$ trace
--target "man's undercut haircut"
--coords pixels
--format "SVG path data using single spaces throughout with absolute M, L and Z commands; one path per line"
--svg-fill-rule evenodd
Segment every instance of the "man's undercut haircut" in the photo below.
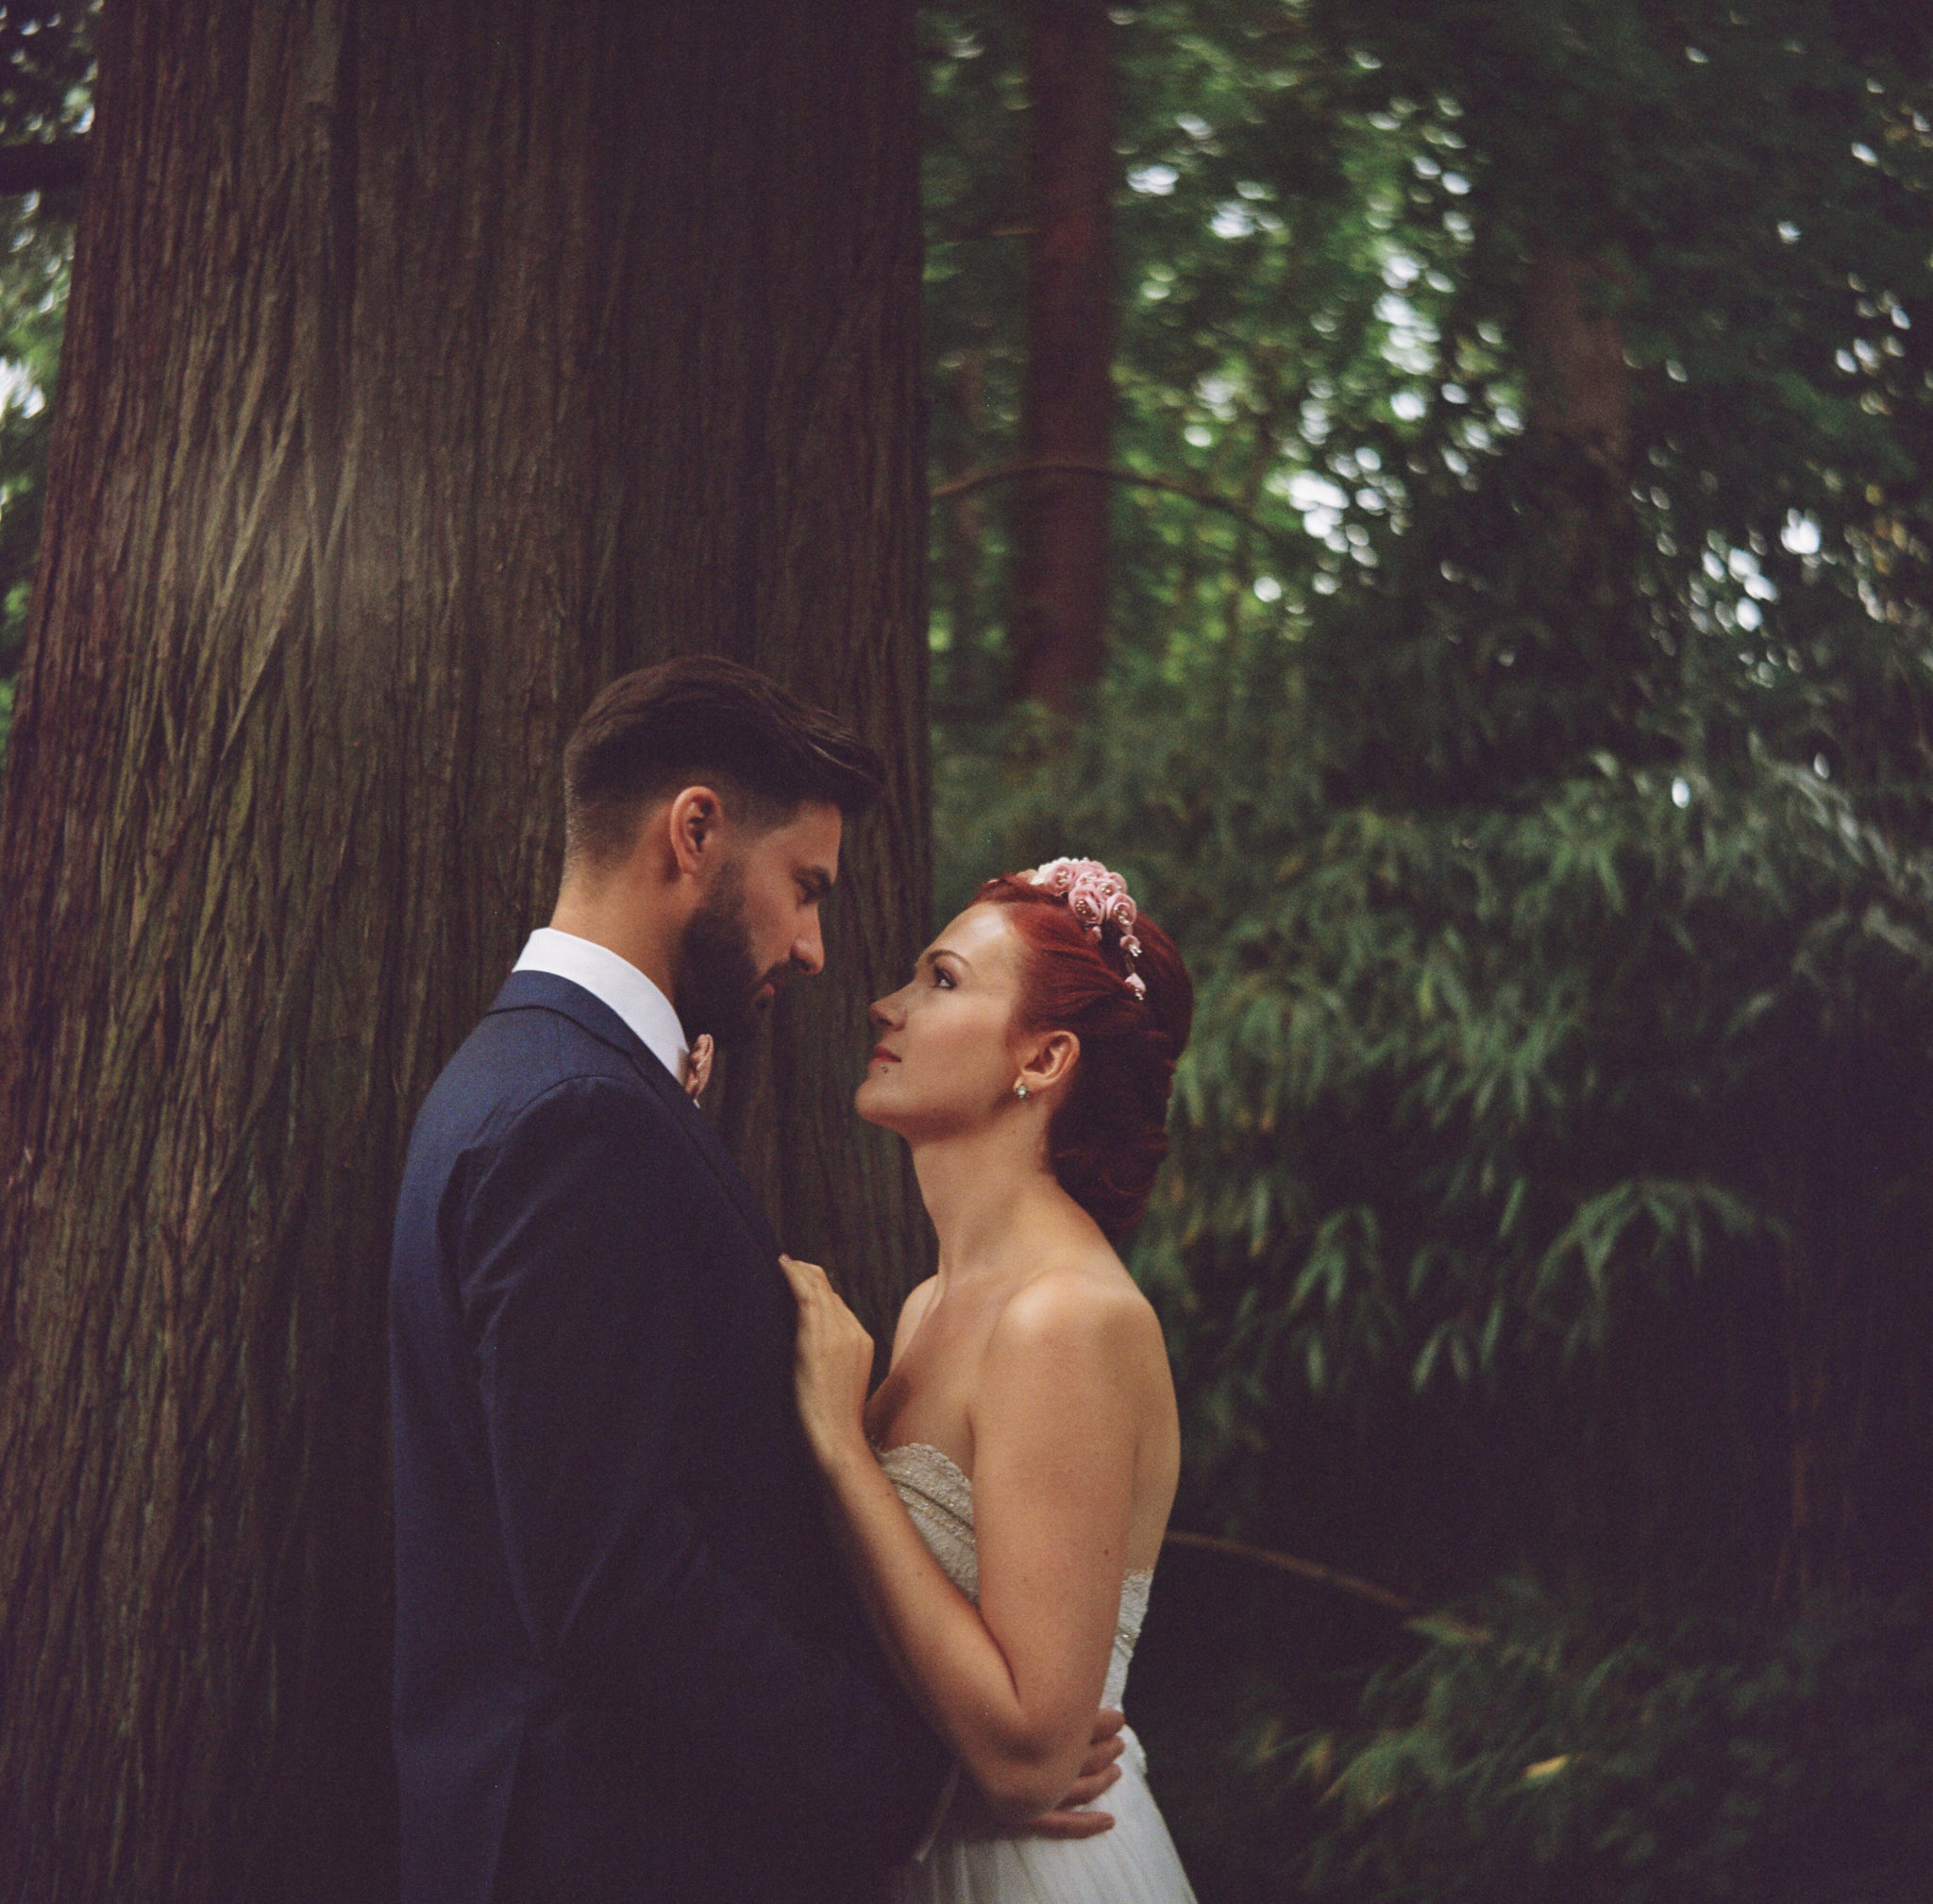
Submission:
M 760 673 L 718 656 L 685 656 L 626 675 L 605 686 L 586 710 L 567 745 L 564 755 L 566 858 L 594 866 L 608 866 L 629 853 L 645 809 L 689 785 L 707 784 L 718 793 L 731 819 L 757 834 L 783 823 L 806 801 L 835 805 L 848 819 L 873 806 L 883 791 L 883 766 L 877 752 L 834 718 Z

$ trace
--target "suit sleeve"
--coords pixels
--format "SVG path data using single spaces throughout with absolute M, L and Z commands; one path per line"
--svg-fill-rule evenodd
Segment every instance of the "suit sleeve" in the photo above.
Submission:
M 686 1468 L 680 1388 L 687 1378 L 701 1245 L 663 1188 L 693 1161 L 656 1110 L 611 1081 L 579 1078 L 555 1087 L 528 1108 L 472 1176 L 462 1206 L 458 1266 L 463 1309 L 476 1355 L 507 1565 L 520 1614 L 539 1663 L 565 1680 L 629 1694 L 655 1747 L 680 1762 L 708 1761 L 721 1791 L 743 1791 L 745 1816 L 819 1843 L 830 1857 L 883 1866 L 910 1850 L 928 1822 L 945 1773 L 944 1753 L 875 1660 L 809 1647 L 712 1558 L 681 1489 Z

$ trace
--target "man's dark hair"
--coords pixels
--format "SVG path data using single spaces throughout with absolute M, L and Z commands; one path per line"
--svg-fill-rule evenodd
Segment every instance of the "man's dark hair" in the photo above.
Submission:
M 808 800 L 836 805 L 849 819 L 871 806 L 883 791 L 883 766 L 878 754 L 841 723 L 758 672 L 718 656 L 686 656 L 622 676 L 598 693 L 578 724 L 564 754 L 566 857 L 605 866 L 628 852 L 644 809 L 687 785 L 708 784 L 719 793 L 734 821 L 760 832 L 782 823 Z

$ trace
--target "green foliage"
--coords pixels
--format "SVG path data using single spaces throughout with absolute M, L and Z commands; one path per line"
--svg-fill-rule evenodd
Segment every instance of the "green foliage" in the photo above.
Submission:
M 52 406 L 66 306 L 76 194 L 0 198 L 0 758 L 8 733 L 38 544 Z M 90 121 L 92 75 L 91 48 L 92 7 L 9 5 L 0 9 L 0 143 L 24 143 L 76 134 Z
M 1933 1863 L 1933 1819 L 1923 1801 L 1933 1773 L 1933 1633 L 1909 1606 L 1831 1605 L 1793 1622 L 1686 1623 L 1661 1641 L 1604 1633 L 1581 1612 L 1511 1581 L 1471 1605 L 1463 1619 L 1418 1622 L 1421 1656 L 1378 1673 L 1364 1698 L 1359 1728 L 1307 1741 L 1301 1762 L 1338 1822 L 1312 1860 L 1312 1892 L 1386 1904 L 1452 1904 L 1464 1899 L 1560 1904 L 1593 1898 L 1754 1904 L 1917 1904 Z
M 1926 1319 L 1921 1264 L 1933 1200 L 1924 1157 L 1933 1078 L 1933 858 L 1898 850 L 1827 782 L 1757 755 L 1723 781 L 1588 761 L 1528 807 L 1400 813 L 1328 805 L 1281 701 L 1281 638 L 1261 633 L 1214 650 L 1188 675 L 1110 685 L 1092 719 L 1048 755 L 1022 716 L 1002 772 L 981 756 L 942 757 L 943 901 L 962 903 L 979 876 L 1076 847 L 1117 864 L 1182 946 L 1198 984 L 1197 1033 L 1178 1076 L 1173 1157 L 1135 1248 L 1135 1267 L 1164 1307 L 1188 1413 L 1190 1465 L 1207 1498 L 1257 1500 L 1243 1475 L 1262 1452 L 1304 1439 L 1309 1409 L 1346 1417 L 1366 1444 L 1404 1434 L 1412 1394 L 1444 1390 L 1508 1403 L 1488 1483 L 1553 1517 L 1600 1483 L 1603 1463 L 1672 1474 L 1678 1524 L 1644 1545 L 1645 1503 L 1605 1542 L 1607 1566 L 1724 1567 L 1740 1541 L 1774 1555 L 1783 1533 L 1781 1474 L 1768 1457 L 1763 1409 L 1739 1410 L 1736 1368 L 1700 1336 L 1720 1310 L 1760 1330 L 1778 1311 L 1780 1265 L 1857 1236 L 1871 1277 L 1843 1300 L 1909 1357 Z M 1582 1383 L 1607 1367 L 1676 1422 L 1574 1421 Z M 1404 1549 L 1345 1477 L 1330 1511 L 1370 1553 Z M 1494 1558 L 1562 1557 L 1535 1521 Z M 1890 1414 L 1881 1358 L 1869 1405 Z M 1293 1489 L 1304 1515 L 1320 1484 Z
M 1262 1634 L 1225 1716 L 1272 1745 L 1163 1786 L 1185 1849 L 1235 1896 L 1276 1896 L 1307 1852 L 1332 1890 L 1365 1897 L 1904 1897 L 1907 1865 L 1826 1827 L 1909 1825 L 1894 1790 L 1926 1757 L 1892 1690 L 1925 1686 L 1926 1638 L 1832 1592 L 1923 1585 L 1933 1550 L 1933 628 L 1932 45 L 1900 9 L 1787 0 L 1678 8 L 1582 0 L 1155 0 L 1121 12 L 1119 463 L 1230 503 L 1123 485 L 1116 500 L 1115 654 L 1082 719 L 1005 705 L 1002 491 L 941 500 L 934 522 L 942 915 L 988 872 L 1074 851 L 1106 857 L 1181 944 L 1198 984 L 1197 1035 L 1179 1073 L 1171 1159 L 1132 1259 L 1168 1323 L 1187 1435 L 1179 1522 L 1303 1553 L 1444 1605 L 1504 1575 L 1555 1583 L 1479 1597 L 1491 1643 L 1311 1633 L 1298 1667 Z M 1025 219 L 1020 34 L 1007 8 L 930 8 L 935 480 L 1015 455 L 1021 331 L 1011 231 Z M 1333 1727 L 1326 1827 L 1287 1799 L 1283 1745 L 1370 1657 L 1384 1660 L 1355 1728 Z M 1534 320 L 1569 272 L 1601 342 L 1583 401 L 1556 372 Z M 1252 1855 L 1221 1851 L 1234 1789 L 1259 1794 Z M 1798 1855 L 1809 1822 L 1837 1862 Z

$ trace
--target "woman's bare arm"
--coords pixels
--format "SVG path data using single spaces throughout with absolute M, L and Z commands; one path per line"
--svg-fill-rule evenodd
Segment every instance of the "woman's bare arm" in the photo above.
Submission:
M 1001 1823 L 1021 1825 L 1052 1808 L 1081 1767 L 1104 1682 L 1125 1567 L 1137 1441 L 1134 1373 L 1145 1349 L 1138 1304 L 1079 1277 L 1044 1277 L 1011 1302 L 990 1336 L 974 1411 L 975 1519 L 980 1556 L 980 1608 L 964 1598 L 928 1550 L 866 1442 L 861 1419 L 872 1344 L 818 1269 L 785 1261 L 800 1308 L 798 1372 L 801 1416 L 835 1504 L 834 1523 L 879 1637 L 900 1678 L 956 1752 Z

